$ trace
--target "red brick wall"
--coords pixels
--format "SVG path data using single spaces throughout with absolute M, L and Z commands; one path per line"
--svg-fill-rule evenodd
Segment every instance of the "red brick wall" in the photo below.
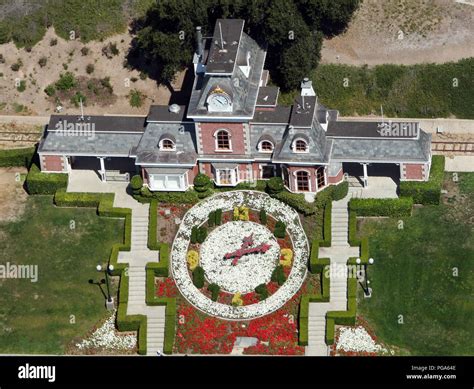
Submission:
M 200 123 L 201 135 L 202 149 L 204 154 L 213 154 L 217 155 L 222 154 L 245 154 L 244 131 L 243 123 Z M 229 133 L 231 142 L 232 152 L 216 152 L 216 146 L 214 134 L 219 129 L 226 129 Z
M 211 163 L 201 162 L 200 165 L 202 173 L 207 175 L 212 178 L 213 176 L 212 172 Z
M 187 175 L 188 173 L 188 183 L 189 185 L 193 185 L 193 183 L 195 176 L 199 173 L 199 169 L 198 165 L 196 165 L 191 169 L 189 169 Z
M 294 173 L 301 170 L 306 171 L 310 174 L 310 188 L 311 192 L 315 192 L 316 190 L 316 170 L 314 167 L 300 166 L 288 166 L 290 189 L 292 191 L 297 191 L 296 182 Z
M 340 182 L 344 179 L 344 175 L 342 167 L 336 176 L 328 176 L 328 183 L 331 184 L 336 184 Z
M 423 174 L 423 164 L 404 164 L 403 167 L 404 174 L 404 178 L 407 180 L 420 180 L 424 179 Z
M 63 156 L 51 155 L 43 155 L 41 156 L 42 160 L 42 170 L 48 172 L 61 172 L 66 170 L 65 164 Z

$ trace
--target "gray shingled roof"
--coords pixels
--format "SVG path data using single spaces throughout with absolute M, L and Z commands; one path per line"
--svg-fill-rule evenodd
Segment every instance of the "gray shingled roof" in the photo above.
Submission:
M 391 123 L 399 125 L 399 130 L 400 134 L 395 136 L 389 133 L 386 135 L 382 135 L 381 127 L 382 123 L 378 121 L 330 121 L 328 125 L 327 136 L 331 137 L 354 138 L 392 138 L 396 139 L 407 138 L 417 138 L 419 130 L 418 122 L 393 122 Z M 384 123 L 388 126 L 388 121 Z
M 179 124 L 165 123 L 149 123 L 145 132 L 136 150 L 136 163 L 140 165 L 155 164 L 164 164 L 162 165 L 174 164 L 195 165 L 197 156 L 194 138 L 194 123 Z M 158 146 L 159 140 L 165 134 L 174 136 L 176 143 L 176 151 L 161 151 Z
M 258 152 L 258 143 L 262 140 L 271 138 L 271 140 L 275 147 L 276 151 L 282 140 L 287 126 L 285 125 L 258 125 L 250 124 L 250 151 L 253 157 L 260 158 L 270 158 L 272 154 L 268 153 L 262 153 Z
M 77 125 L 79 124 L 88 125 L 97 132 L 134 132 L 143 133 L 145 128 L 145 116 L 98 116 L 84 115 L 84 120 L 81 120 L 80 115 L 51 115 L 49 123 L 47 127 L 48 131 L 63 130 L 67 123 Z
M 128 133 L 96 133 L 91 136 L 84 135 L 80 136 L 67 136 L 57 132 L 47 132 L 45 137 L 41 142 L 38 151 L 43 152 L 60 153 L 76 155 L 111 156 L 128 156 L 132 148 L 138 145 L 143 134 L 141 133 L 134 134 Z
M 415 161 L 420 162 L 429 162 L 431 136 L 422 131 L 420 133 L 420 139 L 403 139 L 399 140 L 393 139 L 356 139 L 338 138 L 334 139 L 334 143 L 331 158 L 336 161 L 370 161 L 403 162 Z
M 237 56 L 237 64 L 244 64 L 246 60 L 247 52 L 250 52 L 250 65 L 251 69 L 248 79 L 238 66 L 235 67 L 231 76 L 216 76 L 201 74 L 196 75 L 189 103 L 187 116 L 190 118 L 202 118 L 223 117 L 227 118 L 238 117 L 252 118 L 255 110 L 260 81 L 266 53 L 257 43 L 244 33 L 242 33 Z M 228 92 L 233 98 L 233 112 L 208 112 L 206 101 L 210 91 L 218 86 Z

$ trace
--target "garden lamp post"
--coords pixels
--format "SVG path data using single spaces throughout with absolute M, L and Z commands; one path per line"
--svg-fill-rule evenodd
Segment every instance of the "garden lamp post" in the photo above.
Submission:
M 114 269 L 113 265 L 109 265 L 104 269 L 100 264 L 96 266 L 96 268 L 98 272 L 102 272 L 102 270 L 105 274 L 106 283 L 107 291 L 106 306 L 107 310 L 111 310 L 114 309 L 114 302 L 113 298 L 110 293 L 109 276 L 109 272 L 112 272 Z
M 370 298 L 372 293 L 372 289 L 369 286 L 370 282 L 368 279 L 367 272 L 367 268 L 368 268 L 367 264 L 364 264 L 364 273 L 365 285 L 365 287 L 361 280 L 360 283 L 364 291 L 364 297 L 366 298 Z M 374 258 L 369 258 L 368 262 L 371 266 L 374 262 Z M 361 259 L 357 257 L 356 262 L 359 266 L 361 263 Z

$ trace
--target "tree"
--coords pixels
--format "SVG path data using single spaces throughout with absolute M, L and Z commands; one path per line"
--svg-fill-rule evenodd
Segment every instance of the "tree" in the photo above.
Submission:
M 268 48 L 266 67 L 273 73 L 283 89 L 297 88 L 300 82 L 318 64 L 322 39 L 321 30 L 325 35 L 332 36 L 345 29 L 353 13 L 359 5 L 359 0 L 222 0 L 218 2 L 207 0 L 196 1 L 192 0 L 161 0 L 151 7 L 144 18 L 136 22 L 137 36 L 129 56 L 130 61 L 139 54 L 146 59 L 146 63 L 156 65 L 156 77 L 159 82 L 166 83 L 172 81 L 177 71 L 190 64 L 195 46 L 195 27 L 199 25 L 203 30 L 203 35 L 211 36 L 217 18 L 240 18 L 246 21 L 245 30 L 251 37 Z

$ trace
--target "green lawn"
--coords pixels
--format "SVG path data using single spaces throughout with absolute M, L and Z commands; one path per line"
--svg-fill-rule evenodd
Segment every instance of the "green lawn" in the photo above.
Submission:
M 103 297 L 97 286 L 87 283 L 90 278 L 98 279 L 98 274 L 94 267 L 99 263 L 106 263 L 113 243 L 120 242 L 123 236 L 123 221 L 116 219 L 110 219 L 97 216 L 94 209 L 76 208 L 57 208 L 53 205 L 51 196 L 29 196 L 24 216 L 16 222 L 0 225 L 0 264 L 12 263 L 38 265 L 38 281 L 33 283 L 26 279 L 8 279 L 0 280 L 0 353 L 41 353 L 62 354 L 73 339 L 84 336 L 95 324 L 106 316 Z M 77 225 L 74 230 L 69 229 L 71 220 Z M 74 314 L 75 324 L 70 322 Z
M 362 223 L 361 234 L 368 234 L 370 238 L 370 251 L 376 262 L 370 269 L 369 277 L 372 281 L 373 295 L 371 299 L 359 299 L 359 311 L 373 326 L 377 335 L 384 341 L 414 355 L 474 355 L 474 217 L 474 174 L 462 174 L 458 183 L 452 182 L 451 175 L 447 175 L 444 187 L 448 189 L 449 201 L 444 205 L 423 207 L 415 210 L 413 216 L 404 219 L 404 230 L 397 229 L 397 220 L 367 220 Z M 458 277 L 453 276 L 453 268 L 458 268 Z M 399 324 L 399 315 L 403 315 L 403 324 Z

